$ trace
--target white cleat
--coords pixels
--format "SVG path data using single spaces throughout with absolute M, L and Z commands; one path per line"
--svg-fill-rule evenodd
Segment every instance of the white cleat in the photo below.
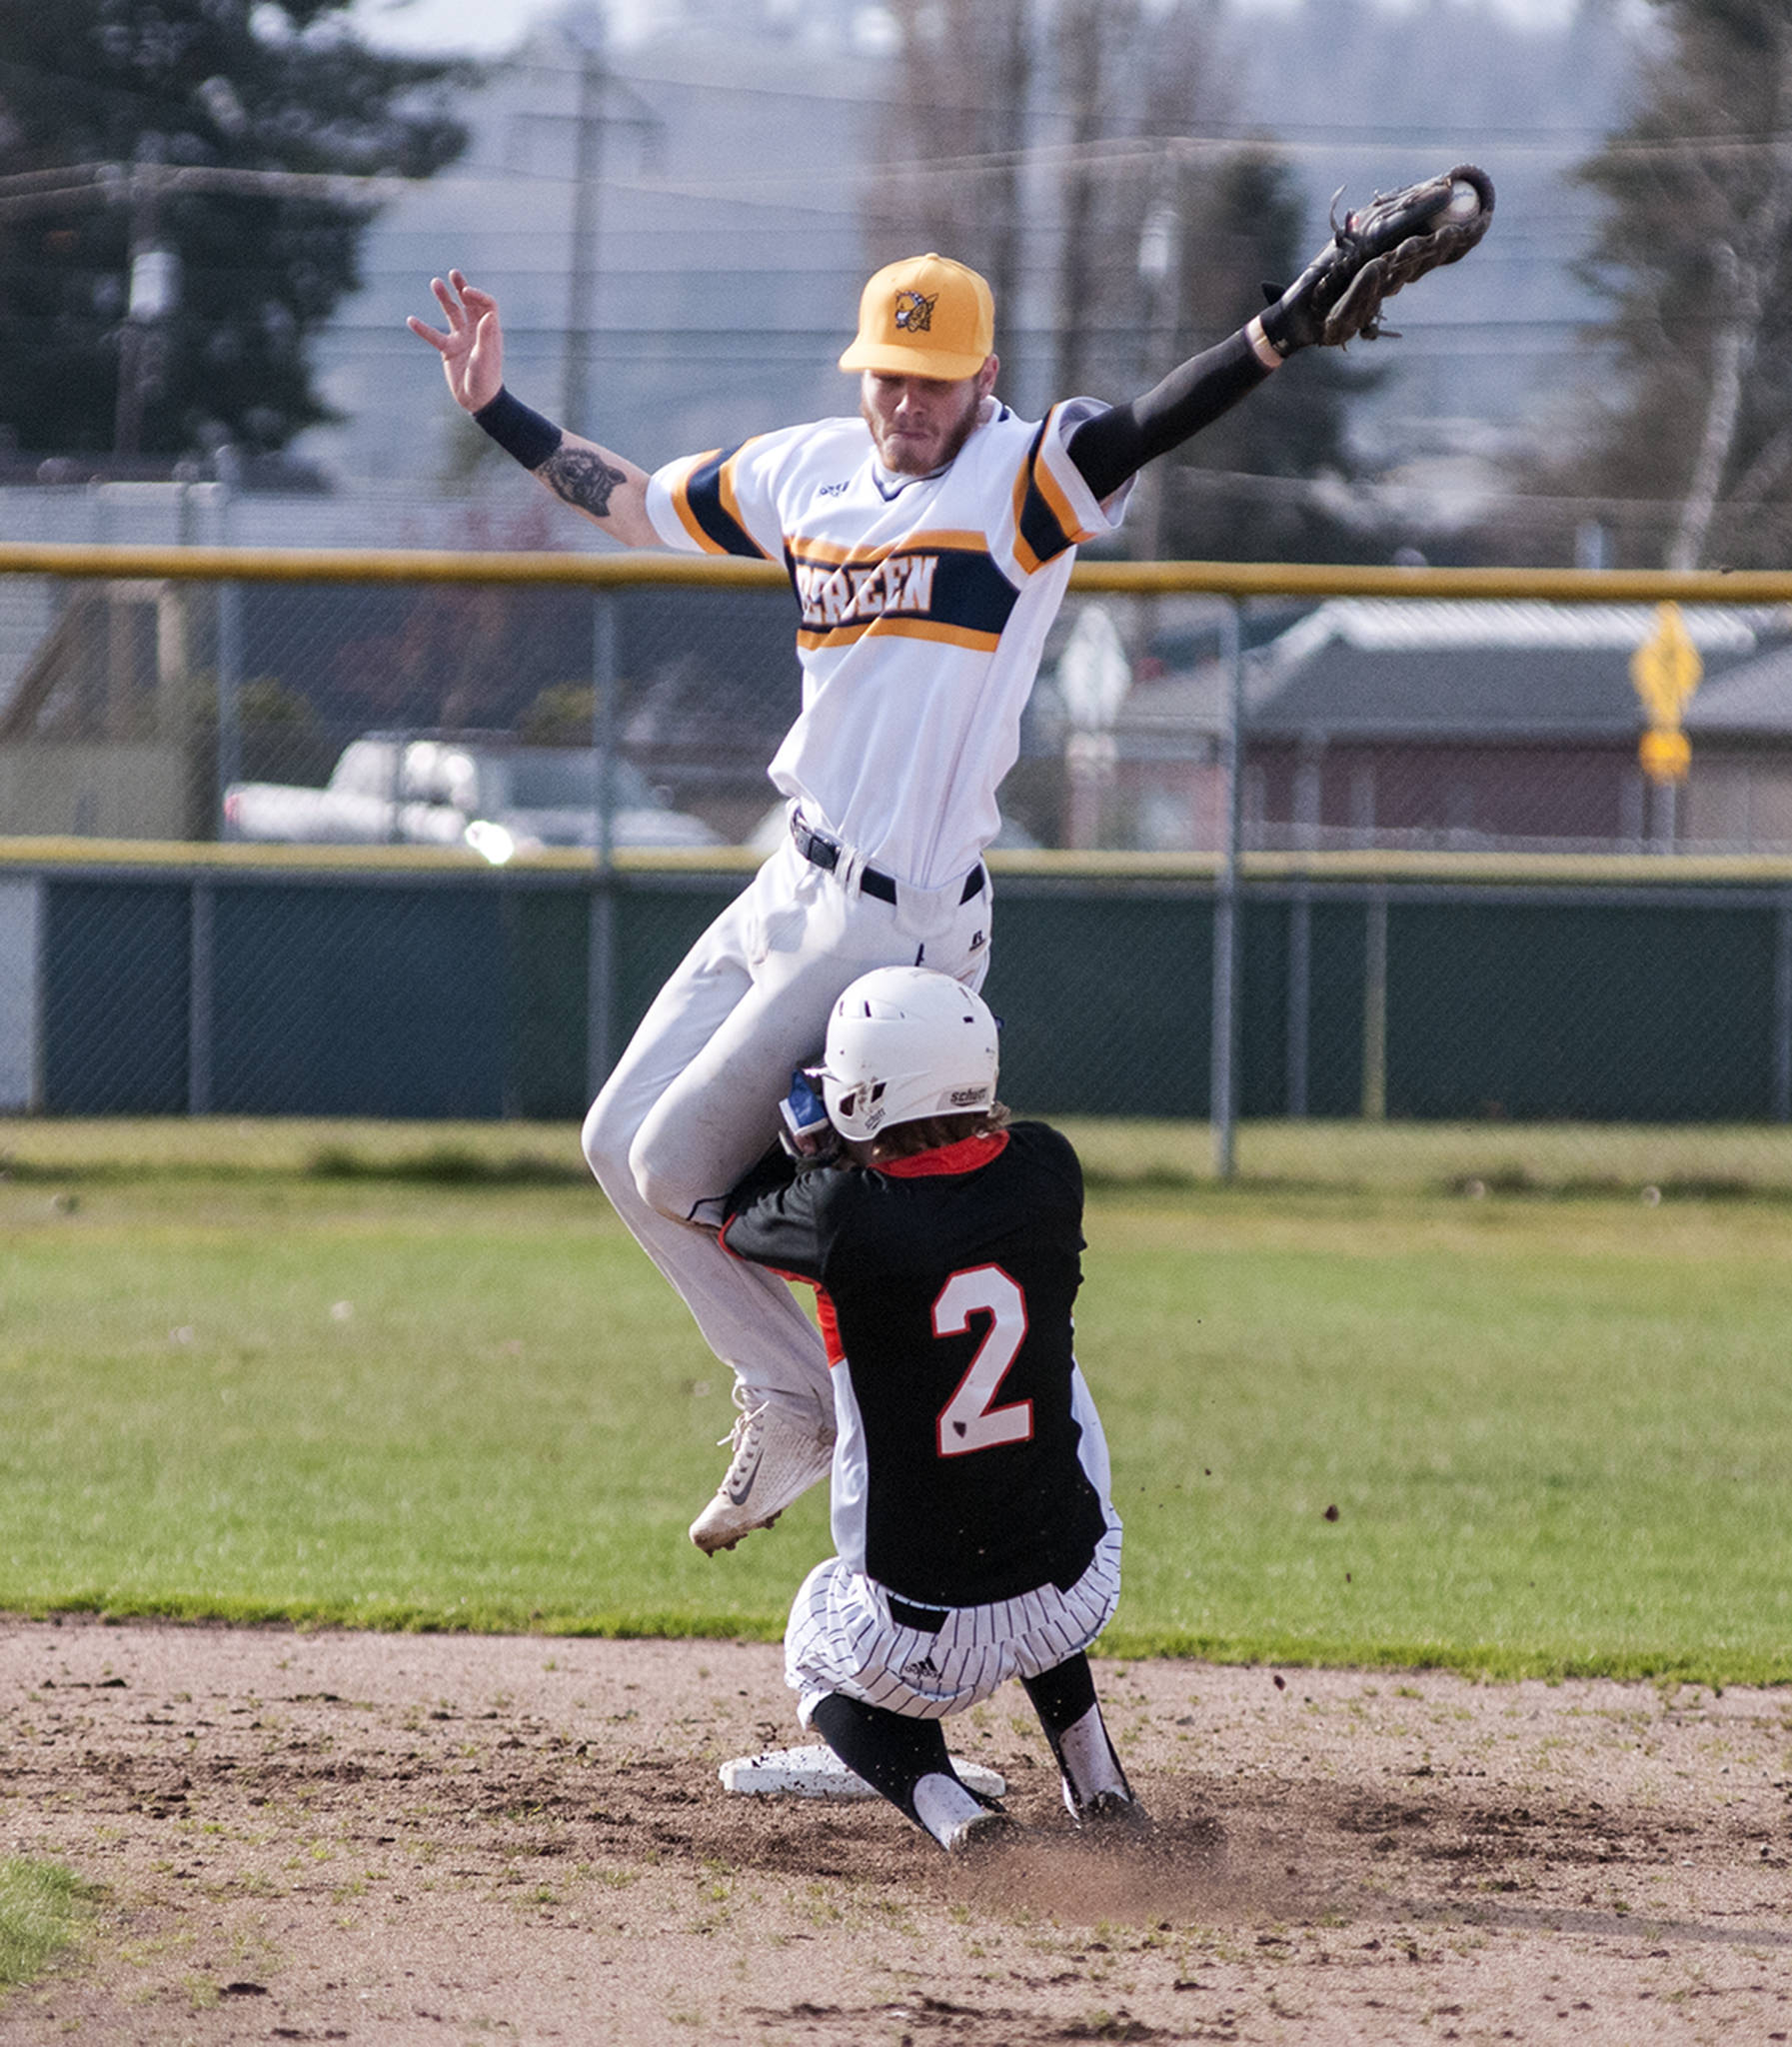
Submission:
M 708 1555 L 733 1547 L 746 1533 L 771 1524 L 795 1500 L 831 1471 L 834 1438 L 798 1415 L 764 1401 L 750 1406 L 745 1389 L 737 1385 L 734 1398 L 742 1411 L 732 1431 L 733 1459 L 717 1493 L 690 1527 L 690 1540 Z

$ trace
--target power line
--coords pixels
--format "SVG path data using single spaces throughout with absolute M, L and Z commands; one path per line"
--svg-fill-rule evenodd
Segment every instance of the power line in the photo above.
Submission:
M 423 181 L 351 174 L 301 173 L 240 168 L 149 164 L 89 163 L 54 171 L 21 174 L 27 189 L 19 189 L 20 179 L 0 178 L 0 222 L 88 204 L 124 204 L 148 190 L 160 199 L 191 193 L 309 200 L 343 206 L 365 206 L 419 187 Z

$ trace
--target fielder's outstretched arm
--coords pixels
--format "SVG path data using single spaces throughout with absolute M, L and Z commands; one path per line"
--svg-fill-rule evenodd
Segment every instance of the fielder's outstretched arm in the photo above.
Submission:
M 1264 336 L 1262 319 L 1253 319 L 1246 328 L 1178 366 L 1149 392 L 1081 423 L 1068 440 L 1068 454 L 1098 500 L 1107 498 L 1151 459 L 1176 447 L 1230 409 L 1261 384 L 1282 361 L 1282 352 Z
M 439 352 L 452 397 L 485 431 L 562 499 L 625 545 L 651 547 L 661 544 L 647 513 L 647 474 L 640 467 L 591 441 L 561 429 L 516 399 L 504 386 L 502 329 L 495 297 L 469 284 L 462 272 L 453 269 L 447 281 L 433 279 L 430 286 L 447 320 L 446 332 L 435 330 L 413 315 L 406 325 Z
M 1245 326 L 1226 341 L 1180 365 L 1147 394 L 1082 423 L 1068 440 L 1068 453 L 1097 498 L 1105 499 L 1148 461 L 1185 441 L 1244 397 L 1296 350 L 1313 346 L 1342 346 L 1359 335 L 1371 340 L 1386 331 L 1379 322 L 1383 301 L 1431 270 L 1458 260 L 1477 244 L 1489 227 L 1495 201 L 1492 180 L 1476 166 L 1459 164 L 1443 174 L 1375 198 L 1367 207 L 1332 222 L 1332 238 L 1284 292 Z

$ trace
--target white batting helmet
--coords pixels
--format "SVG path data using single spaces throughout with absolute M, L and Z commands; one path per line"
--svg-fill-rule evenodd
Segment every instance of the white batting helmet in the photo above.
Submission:
M 887 968 L 862 976 L 839 998 L 828 1026 L 824 1063 L 814 1070 L 832 1123 L 848 1139 L 866 1141 L 888 1126 L 934 1116 L 973 1113 L 994 1104 L 998 1057 L 996 1020 L 977 994 L 946 975 L 918 968 Z

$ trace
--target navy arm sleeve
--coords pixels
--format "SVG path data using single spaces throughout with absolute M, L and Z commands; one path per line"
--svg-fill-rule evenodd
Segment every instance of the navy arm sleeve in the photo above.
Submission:
M 1067 442 L 1069 456 L 1097 499 L 1105 499 L 1154 457 L 1176 447 L 1238 403 L 1271 374 L 1252 349 L 1243 329 L 1220 343 L 1181 364 L 1147 394 L 1088 419 L 1075 429 Z

